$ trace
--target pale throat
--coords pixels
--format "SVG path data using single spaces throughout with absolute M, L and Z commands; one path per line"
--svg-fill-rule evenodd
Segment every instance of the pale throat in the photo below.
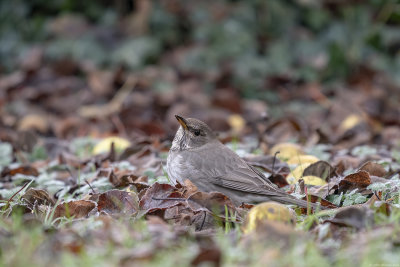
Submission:
M 176 133 L 176 134 L 172 143 L 171 150 L 180 150 L 178 151 L 189 149 L 191 148 L 187 139 L 189 138 L 184 132 L 183 128 L 181 126 Z

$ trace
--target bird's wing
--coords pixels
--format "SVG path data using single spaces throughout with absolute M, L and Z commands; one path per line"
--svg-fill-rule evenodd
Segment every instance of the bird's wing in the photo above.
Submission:
M 287 196 L 287 193 L 280 190 L 275 187 L 272 187 L 268 185 L 259 185 L 253 184 L 243 181 L 243 177 L 230 176 L 228 177 L 221 176 L 219 177 L 206 177 L 207 181 L 212 184 L 229 189 L 235 190 L 243 192 L 256 194 L 268 196 L 274 196 L 278 197 Z
M 306 208 L 311 207 L 315 209 L 319 208 L 323 208 L 319 204 L 313 203 L 309 203 L 304 200 L 295 198 L 295 197 L 279 189 L 265 185 L 254 185 L 239 181 L 236 177 L 215 177 L 207 180 L 208 182 L 225 189 L 229 189 L 239 191 L 243 193 L 247 193 L 254 194 L 267 197 L 268 200 L 271 200 L 286 204 L 291 204 L 299 206 Z
M 248 164 L 233 151 L 224 145 L 219 142 L 212 144 L 207 144 L 203 149 L 199 149 L 195 155 L 197 157 L 196 162 L 201 162 L 203 166 L 208 166 L 208 168 L 202 168 L 210 176 L 225 176 L 231 174 L 235 176 L 241 177 L 241 179 L 248 182 L 252 184 L 268 184 L 274 186 L 276 186 L 258 170 L 254 167 Z
M 272 180 L 270 180 L 262 173 L 255 167 L 249 164 L 247 164 L 251 170 L 255 173 L 261 178 L 268 184 L 274 187 L 275 187 L 277 186 L 270 181 Z
M 279 202 L 293 204 L 307 207 L 307 202 L 296 198 L 279 189 L 260 172 L 255 168 L 249 165 L 234 152 L 220 143 L 208 144 L 204 148 L 196 150 L 196 153 L 186 153 L 182 154 L 182 158 L 184 158 L 186 163 L 191 162 L 188 165 L 191 170 L 191 180 L 202 190 L 209 190 L 214 186 L 221 189 L 216 191 L 225 191 L 222 189 L 234 190 L 242 193 L 246 193 L 260 195 Z

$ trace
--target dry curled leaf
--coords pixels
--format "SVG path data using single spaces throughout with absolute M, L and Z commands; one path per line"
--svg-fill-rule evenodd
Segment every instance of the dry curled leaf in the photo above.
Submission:
M 368 209 L 361 207 L 349 207 L 340 211 L 335 215 L 333 219 L 326 220 L 325 222 L 329 222 L 341 226 L 354 227 L 352 228 L 360 229 L 365 227 L 371 223 L 371 215 L 368 211 Z
M 191 266 L 202 266 L 206 264 L 207 266 L 209 265 L 217 267 L 221 266 L 222 258 L 222 254 L 221 250 L 217 247 L 215 246 L 211 246 L 213 247 L 202 247 L 198 253 L 193 259 L 191 262 Z
M 303 197 L 303 200 L 308 201 L 309 201 L 312 203 L 318 203 L 318 201 L 323 208 L 324 206 L 324 209 L 332 209 L 337 208 L 337 206 L 330 202 L 318 196 L 310 194 L 306 195 L 308 196 Z M 301 208 L 302 213 L 305 214 L 307 213 L 307 209 L 305 208 Z
M 36 205 L 49 205 L 53 206 L 55 202 L 54 202 L 53 198 L 49 195 L 47 191 L 41 189 L 29 188 L 21 198 L 24 202 L 26 202 L 31 209 Z
M 369 174 L 365 171 L 358 171 L 358 172 L 348 175 L 342 179 L 339 183 L 339 192 L 343 192 L 350 191 L 356 189 L 364 189 L 370 185 L 371 183 L 371 179 Z
M 385 169 L 384 169 L 382 165 L 374 162 L 369 161 L 365 163 L 358 169 L 361 171 L 365 171 L 369 173 L 372 176 L 384 177 L 387 173 Z
M 184 200 L 182 197 L 182 193 L 178 192 L 176 188 L 168 184 L 162 184 L 156 183 L 146 190 L 146 191 L 140 200 L 140 209 L 146 211 L 146 213 L 152 212 L 156 210 L 164 210 L 171 207 L 181 204 Z
M 54 218 L 62 217 L 66 217 L 68 218 L 72 217 L 77 218 L 83 218 L 88 217 L 90 212 L 97 208 L 97 203 L 93 201 L 89 200 L 76 200 L 72 201 L 66 202 L 61 203 L 57 206 L 54 214 Z
M 335 170 L 335 168 L 331 166 L 328 162 L 324 161 L 319 161 L 314 163 L 313 163 L 306 168 L 305 168 L 303 172 L 303 176 L 315 176 L 320 178 L 326 181 L 329 181 L 329 179 L 336 175 Z
M 37 169 L 29 165 L 26 165 L 10 169 L 6 167 L 6 169 L 5 167 L 1 173 L 1 176 L 2 178 L 8 176 L 14 176 L 17 174 L 19 174 L 31 176 L 35 176 L 35 177 L 39 175 L 39 173 Z
M 138 199 L 135 193 L 119 190 L 111 190 L 104 193 L 100 194 L 97 202 L 98 206 L 98 210 L 107 214 L 119 214 L 132 215 L 138 211 Z

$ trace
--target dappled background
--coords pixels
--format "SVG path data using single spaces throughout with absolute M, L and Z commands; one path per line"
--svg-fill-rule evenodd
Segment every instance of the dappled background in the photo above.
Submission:
M 107 0 L 89 1 L 67 0 L 0 1 L 0 266 L 52 266 L 56 264 L 72 266 L 150 264 L 168 266 L 197 265 L 210 261 L 213 266 L 252 265 L 301 266 L 394 265 L 399 264 L 400 172 L 400 6 L 399 1 L 315 0 L 222 1 L 200 0 Z M 171 141 L 178 126 L 174 114 L 202 119 L 218 133 L 218 138 L 252 165 L 259 168 L 272 182 L 290 194 L 314 201 L 321 199 L 326 210 L 314 214 L 304 209 L 293 210 L 283 205 L 267 203 L 260 206 L 244 205 L 237 207 L 223 194 L 198 192 L 193 184 L 172 185 L 164 168 Z
M 399 131 L 400 37 L 400 13 L 394 1 L 177 1 L 93 1 L 85 3 L 71 0 L 51 1 L 34 0 L 30 1 L 1 1 L 0 86 L 1 114 L 0 123 L 2 139 L 6 139 L 17 130 L 31 130 L 47 137 L 70 138 L 87 135 L 98 136 L 118 134 L 133 138 L 135 134 L 157 135 L 164 139 L 170 139 L 176 127 L 173 114 L 196 117 L 206 121 L 217 131 L 229 131 L 232 127 L 228 119 L 231 114 L 240 114 L 250 127 L 261 120 L 292 117 L 290 122 L 304 135 L 304 128 L 319 129 L 326 138 L 337 141 L 338 127 L 351 114 L 351 126 L 362 123 L 378 142 L 384 133 L 391 136 Z M 395 126 L 387 130 L 382 129 L 383 125 Z

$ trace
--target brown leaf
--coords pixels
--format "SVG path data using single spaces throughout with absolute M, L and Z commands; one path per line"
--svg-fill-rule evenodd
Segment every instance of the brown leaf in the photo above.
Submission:
M 97 204 L 98 204 L 98 210 L 107 214 L 120 214 L 120 213 L 128 215 L 132 215 L 138 211 L 138 202 L 137 197 L 134 193 L 115 189 L 116 190 L 111 190 L 104 193 L 100 194 Z
M 182 193 L 178 192 L 176 188 L 168 184 L 163 184 L 155 183 L 148 189 L 146 191 L 143 196 L 140 200 L 140 209 L 146 211 L 146 213 L 152 212 L 158 210 L 164 210 L 171 207 L 181 204 L 183 202 Z M 182 200 L 178 199 L 182 198 Z
M 115 171 L 117 172 L 112 171 L 110 172 L 109 177 L 109 181 L 116 187 L 125 187 L 131 184 L 139 178 L 138 176 L 132 173 L 132 171 L 127 170 L 123 170 L 121 171 Z
M 365 227 L 370 223 L 372 222 L 371 217 L 366 208 L 354 207 L 349 207 L 340 211 L 335 215 L 333 219 L 327 220 L 324 222 L 329 222 L 341 226 L 354 227 L 352 228 L 360 229 Z
M 166 221 L 171 222 L 172 222 L 176 225 L 182 225 L 186 226 L 191 225 L 194 220 L 194 216 L 195 216 L 194 212 L 189 209 L 186 205 L 179 205 L 172 207 L 165 210 L 164 217 L 163 217 Z
M 198 191 L 198 190 L 197 186 L 192 183 L 189 179 L 187 179 L 184 181 L 184 185 L 186 190 L 184 192 L 184 196 L 187 198 L 193 194 Z
M 132 183 L 130 188 L 137 193 L 141 193 L 144 190 L 149 188 L 150 186 L 149 184 L 141 182 L 136 182 Z
M 209 265 L 217 267 L 221 266 L 222 258 L 222 254 L 220 249 L 214 246 L 212 247 L 202 247 L 196 256 L 191 262 L 191 266 L 197 266 L 201 265 L 202 266 L 206 264 L 207 266 Z
M 344 155 L 340 156 L 336 156 L 333 161 L 332 165 L 334 166 L 337 173 L 339 174 L 343 174 L 344 171 L 348 169 L 354 169 L 358 167 L 360 163 L 360 159 L 359 158 L 347 155 Z
M 320 203 L 322 207 L 332 209 L 337 208 L 337 206 L 330 202 L 318 196 L 309 194 L 308 195 L 302 198 L 302 199 L 306 201 L 310 201 L 311 203 L 315 203 L 320 202 Z M 308 211 L 307 210 L 306 208 L 303 208 L 301 209 L 304 214 Z
M 47 191 L 41 189 L 29 188 L 21 198 L 24 201 L 28 204 L 28 206 L 32 209 L 34 205 L 49 205 L 53 206 L 55 204 L 54 201 L 50 196 Z
M 369 175 L 368 172 L 364 171 L 358 171 L 358 172 L 348 175 L 342 179 L 339 183 L 339 193 L 353 190 L 357 188 L 358 189 L 364 189 L 371 184 L 371 180 Z
M 54 218 L 63 217 L 63 216 L 67 217 L 82 218 L 88 217 L 89 213 L 98 206 L 97 205 L 94 201 L 88 200 L 76 200 L 74 201 L 64 202 L 59 204 L 56 208 L 54 215 Z
M 289 184 L 284 176 L 280 174 L 271 174 L 268 178 L 269 180 L 280 188 L 281 188 L 285 186 L 289 185 Z
M 27 175 L 31 176 L 35 176 L 35 177 L 39 175 L 39 173 L 37 169 L 33 167 L 28 165 L 24 165 L 16 168 L 10 169 L 6 167 L 1 173 L 1 177 L 12 176 L 16 175 L 17 174 Z
M 249 210 L 255 206 L 256 205 L 245 203 L 243 203 L 237 208 Z
M 25 116 L 19 121 L 18 128 L 19 131 L 24 131 L 35 130 L 41 133 L 46 133 L 50 127 L 49 124 L 48 118 L 44 115 L 40 114 L 28 114 Z
M 303 173 L 303 176 L 314 176 L 319 177 L 324 180 L 329 181 L 329 179 L 336 175 L 335 170 L 335 168 L 331 166 L 328 162 L 324 161 L 319 161 L 312 164 L 305 169 Z
M 372 176 L 384 177 L 387 173 L 385 169 L 384 169 L 382 165 L 374 162 L 369 161 L 365 163 L 358 169 L 361 171 L 365 171 L 369 173 Z

